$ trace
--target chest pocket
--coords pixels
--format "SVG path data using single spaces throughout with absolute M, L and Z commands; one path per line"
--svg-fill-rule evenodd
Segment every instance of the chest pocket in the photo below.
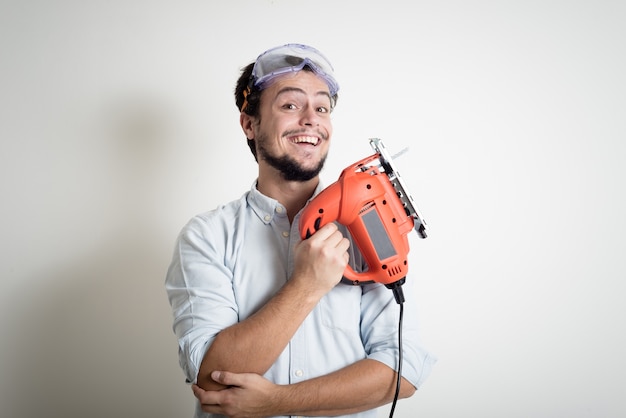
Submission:
M 360 318 L 361 286 L 353 286 L 340 283 L 322 298 L 320 305 L 322 324 L 326 327 L 331 329 L 340 331 L 349 335 L 357 337 L 360 336 Z

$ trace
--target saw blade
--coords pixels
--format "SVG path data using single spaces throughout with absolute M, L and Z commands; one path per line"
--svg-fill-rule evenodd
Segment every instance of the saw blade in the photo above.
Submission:
M 370 144 L 376 153 L 380 155 L 379 161 L 383 170 L 388 177 L 404 207 L 408 215 L 414 218 L 415 229 L 421 238 L 427 238 L 427 225 L 416 205 L 413 198 L 409 192 L 401 175 L 394 162 L 392 157 L 385 146 L 382 140 L 378 138 L 371 138 Z M 407 149 L 405 149 L 395 156 L 405 153 Z

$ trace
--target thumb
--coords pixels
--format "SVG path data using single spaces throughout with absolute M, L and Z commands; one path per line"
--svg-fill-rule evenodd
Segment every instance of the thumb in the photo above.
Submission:
M 223 371 L 213 371 L 211 374 L 211 378 L 217 383 L 227 386 L 238 386 L 238 382 L 237 375 L 234 373 Z

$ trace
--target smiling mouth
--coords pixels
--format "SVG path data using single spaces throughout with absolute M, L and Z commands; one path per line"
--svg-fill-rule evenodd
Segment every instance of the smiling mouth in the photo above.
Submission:
M 313 146 L 317 146 L 320 142 L 320 138 L 315 136 L 298 136 L 290 138 L 290 141 L 295 144 L 309 144 Z

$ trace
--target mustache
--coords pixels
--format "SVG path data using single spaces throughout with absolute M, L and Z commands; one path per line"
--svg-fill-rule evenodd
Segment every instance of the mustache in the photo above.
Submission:
M 312 130 L 314 131 L 308 130 L 310 129 L 297 129 L 299 130 L 295 130 L 285 131 L 282 136 L 285 137 L 295 135 L 299 135 L 303 134 L 307 135 L 311 135 L 312 132 L 317 136 L 318 136 L 324 140 L 328 139 L 329 135 L 323 132 L 318 129 Z

